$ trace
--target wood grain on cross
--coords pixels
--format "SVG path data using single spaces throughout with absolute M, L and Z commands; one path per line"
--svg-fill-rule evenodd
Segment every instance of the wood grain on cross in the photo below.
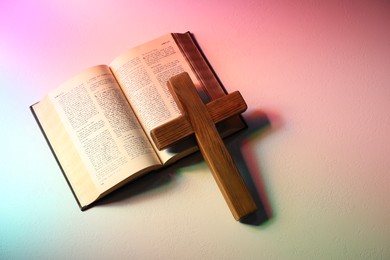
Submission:
M 190 135 L 194 133 L 200 150 L 214 177 L 235 219 L 239 220 L 257 210 L 256 204 L 248 191 L 242 178 L 233 160 L 223 142 L 216 128 L 215 124 L 228 118 L 241 113 L 245 111 L 247 107 L 245 102 L 238 91 L 215 100 L 207 104 L 203 103 L 192 81 L 187 73 L 182 73 L 173 77 L 168 81 L 168 85 L 177 104 L 183 115 L 152 130 L 151 135 L 158 149 L 163 149 L 179 142 Z

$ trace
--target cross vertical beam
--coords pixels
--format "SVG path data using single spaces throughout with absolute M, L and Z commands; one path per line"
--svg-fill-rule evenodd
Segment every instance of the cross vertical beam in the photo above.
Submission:
M 257 209 L 255 202 L 248 191 L 242 178 L 235 164 L 223 142 L 215 126 L 213 119 L 210 115 L 206 106 L 202 101 L 198 94 L 195 86 L 187 73 L 183 73 L 173 77 L 168 81 L 168 85 L 178 106 L 182 113 L 184 118 L 189 122 L 195 135 L 199 148 L 215 179 L 235 219 L 239 220 L 253 212 Z

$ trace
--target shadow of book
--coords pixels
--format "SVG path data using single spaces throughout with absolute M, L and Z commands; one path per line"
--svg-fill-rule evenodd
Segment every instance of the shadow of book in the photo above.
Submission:
M 164 167 L 163 169 L 155 170 L 143 175 L 119 188 L 104 197 L 93 203 L 91 207 L 111 204 L 116 203 L 130 199 L 135 197 L 140 196 L 152 191 L 173 185 L 177 176 L 176 171 L 181 168 L 193 165 L 202 161 L 203 159 L 200 152 L 196 152 L 183 158 L 171 165 Z
M 271 129 L 271 123 L 265 113 L 259 111 L 248 113 L 244 117 L 247 128 L 231 136 L 223 139 L 245 183 L 257 206 L 257 211 L 240 220 L 241 223 L 252 225 L 261 225 L 272 217 L 272 212 L 265 188 L 262 179 L 260 169 L 253 153 L 247 149 L 243 152 L 246 144 L 250 143 L 252 139 L 257 138 Z M 193 165 L 203 161 L 202 155 L 198 151 L 161 170 L 151 172 L 127 184 L 111 193 L 94 203 L 94 206 L 110 204 L 120 202 L 163 187 L 168 187 L 174 184 L 177 177 L 176 171 L 181 168 Z M 188 143 L 193 144 L 195 138 L 189 138 Z

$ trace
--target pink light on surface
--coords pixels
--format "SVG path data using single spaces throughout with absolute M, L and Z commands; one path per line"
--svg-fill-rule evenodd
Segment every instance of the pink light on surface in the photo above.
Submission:
M 340 259 L 386 259 L 389 255 L 389 180 L 390 85 L 390 7 L 388 1 L 324 1 L 320 2 L 243 0 L 239 1 L 94 1 L 6 1 L 0 1 L 0 139 L 1 214 L 0 219 L 0 258 L 58 258 L 58 251 L 65 258 L 162 258 L 182 258 L 293 259 L 335 258 Z M 28 109 L 29 105 L 41 99 L 49 91 L 83 69 L 98 64 L 107 64 L 126 49 L 169 32 L 192 31 L 217 74 L 228 91 L 239 90 L 250 108 L 245 116 L 265 112 L 272 124 L 261 134 L 248 138 L 243 154 L 259 186 L 263 186 L 272 216 L 268 224 L 257 227 L 246 226 L 231 222 L 231 217 L 205 164 L 198 164 L 171 173 L 172 179 L 168 185 L 137 194 L 116 203 L 109 203 L 82 214 L 78 209 L 56 163 Z

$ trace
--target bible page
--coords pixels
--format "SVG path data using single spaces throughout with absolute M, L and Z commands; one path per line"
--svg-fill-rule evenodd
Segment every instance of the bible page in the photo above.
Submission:
M 49 98 L 57 112 L 71 140 L 90 174 L 95 185 L 100 192 L 104 192 L 133 174 L 153 165 L 162 165 L 132 110 L 108 67 L 102 64 L 86 70 L 65 83 L 55 90 L 49 93 Z
M 168 79 L 184 71 L 188 72 L 196 87 L 201 85 L 180 50 L 171 34 L 168 34 L 155 40 L 151 41 L 129 50 L 115 59 L 110 65 L 112 71 L 123 90 L 145 130 L 145 131 L 151 141 L 150 131 L 154 128 L 179 116 L 180 112 L 167 86 Z M 152 140 L 151 142 L 163 163 L 175 156 L 176 154 L 168 151 L 168 149 L 158 151 Z

